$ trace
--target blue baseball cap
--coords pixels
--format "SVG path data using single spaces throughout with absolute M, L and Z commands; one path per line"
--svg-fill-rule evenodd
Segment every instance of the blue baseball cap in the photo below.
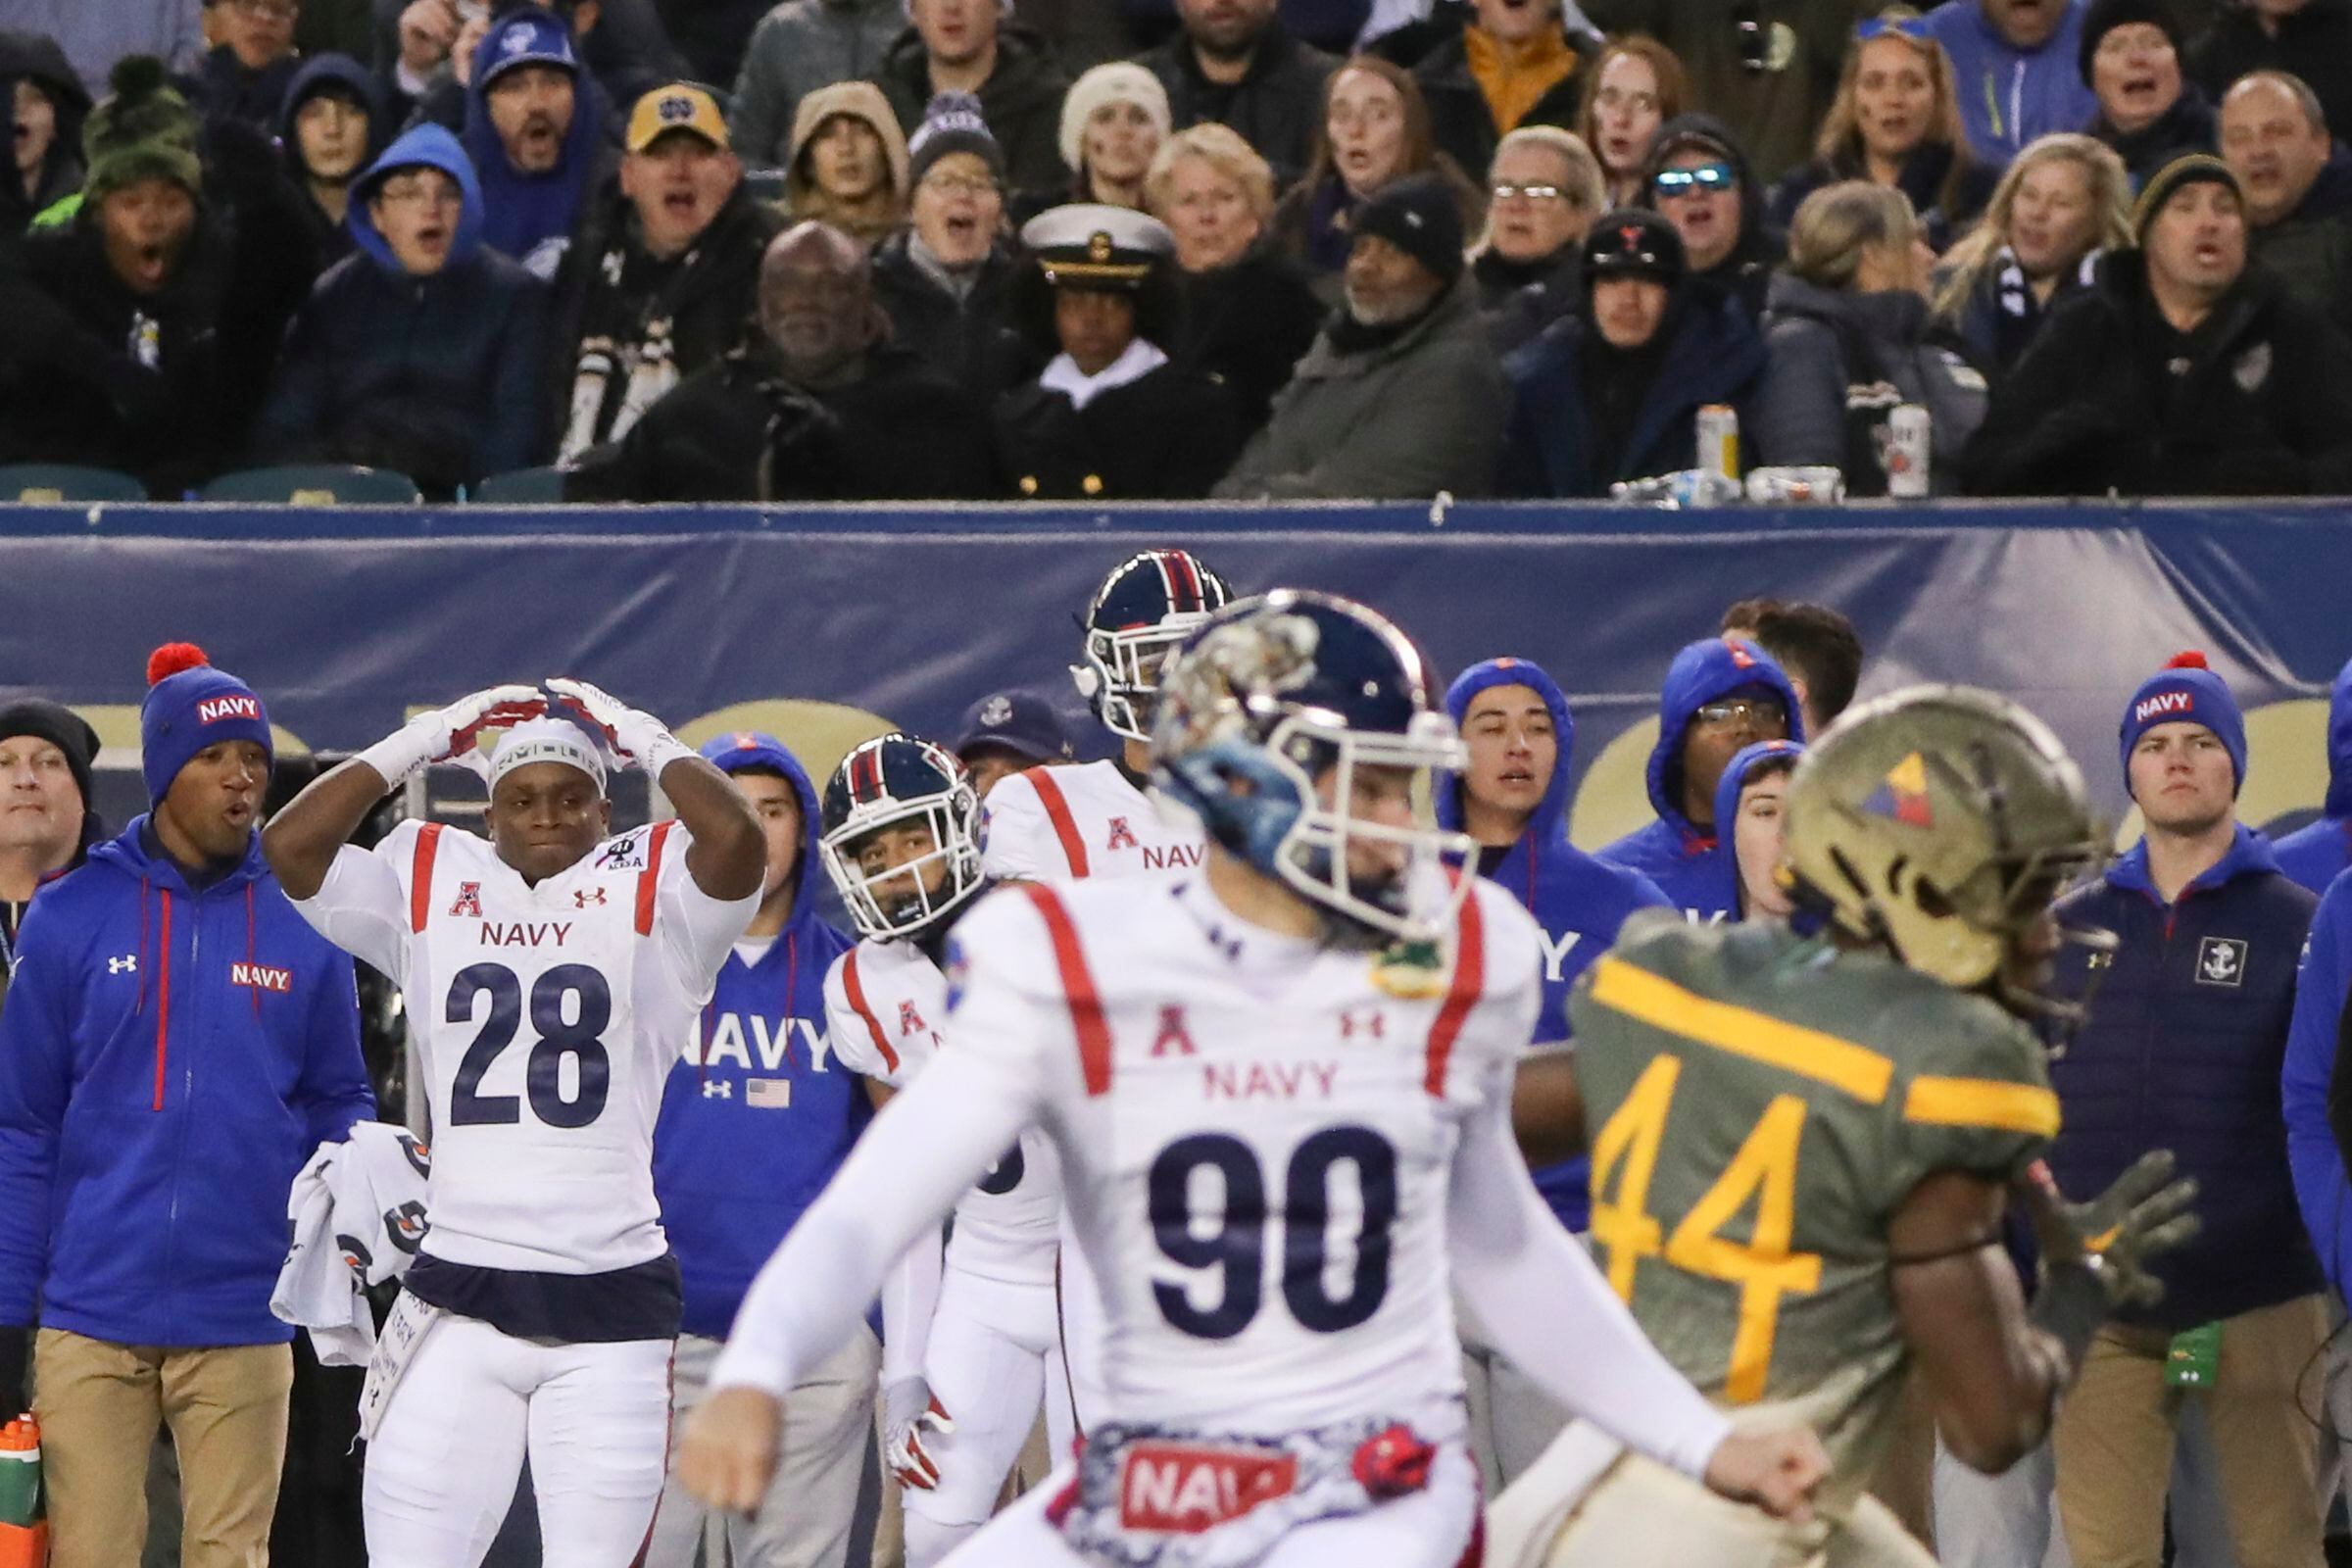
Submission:
M 522 7 L 496 23 L 483 37 L 474 57 L 476 88 L 484 93 L 501 74 L 529 64 L 556 67 L 577 77 L 579 63 L 570 29 L 559 16 L 537 7 Z
M 763 766 L 774 769 L 789 779 L 800 769 L 779 738 L 763 732 L 738 731 L 718 735 L 700 748 L 699 755 L 723 772 L 731 774 L 747 767 Z
M 1047 698 L 1033 691 L 1015 690 L 993 694 L 980 700 L 967 711 L 954 751 L 960 760 L 979 748 L 997 746 L 1038 762 L 1069 760 L 1075 753 L 1058 711 Z

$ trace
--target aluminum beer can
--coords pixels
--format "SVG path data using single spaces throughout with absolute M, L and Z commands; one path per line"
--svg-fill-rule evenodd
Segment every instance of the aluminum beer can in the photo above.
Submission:
M 1740 477 L 1738 417 L 1735 410 L 1729 405 L 1705 405 L 1697 411 L 1695 418 L 1696 450 L 1696 469 L 1736 481 Z
M 1931 488 L 1931 417 L 1923 405 L 1905 403 L 1888 411 L 1886 461 L 1888 497 L 1914 499 L 1927 498 Z

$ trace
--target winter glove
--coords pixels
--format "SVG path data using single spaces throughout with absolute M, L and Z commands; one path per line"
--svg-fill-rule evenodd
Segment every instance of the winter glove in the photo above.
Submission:
M 436 761 L 457 760 L 486 775 L 487 760 L 476 745 L 485 730 L 508 727 L 545 713 L 547 706 L 544 696 L 532 686 L 513 684 L 478 691 L 442 709 L 417 715 L 401 728 L 357 756 L 385 779 L 388 788 L 397 788 L 416 772 Z
M 2043 1278 L 2032 1311 L 2034 1322 L 2057 1337 L 2077 1366 L 2099 1325 L 2117 1308 L 2151 1306 L 2163 1298 L 2163 1283 L 2146 1267 L 2150 1260 L 2188 1242 L 2202 1227 L 2191 1207 L 2198 1193 L 2194 1179 L 2173 1177 L 2175 1156 L 2162 1149 L 2144 1155 L 2105 1191 L 2085 1204 L 2067 1201 L 2044 1164 L 2036 1160 L 2015 1185 L 2042 1254 Z
M 902 1486 L 919 1490 L 934 1490 L 941 1472 L 922 1445 L 925 1433 L 952 1434 L 956 1424 L 932 1395 L 925 1379 L 918 1376 L 900 1379 L 884 1388 L 885 1460 Z
M 589 726 L 603 735 L 618 762 L 636 765 L 656 780 L 671 761 L 696 755 L 651 714 L 631 708 L 595 685 L 560 676 L 546 681 L 547 689 L 586 720 Z

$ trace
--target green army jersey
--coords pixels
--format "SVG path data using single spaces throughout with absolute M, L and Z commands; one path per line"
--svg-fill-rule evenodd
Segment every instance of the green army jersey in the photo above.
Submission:
M 1583 976 L 1569 1004 L 1592 1156 L 1592 1243 L 1596 1257 L 1646 1332 L 1685 1375 L 1718 1403 L 1803 1419 L 1824 1438 L 1843 1492 L 1866 1484 L 1899 1400 L 1906 1358 L 1892 1300 L 1886 1224 L 1903 1198 L 1929 1173 L 1953 1168 L 2005 1178 L 2034 1156 L 2057 1131 L 2060 1116 L 2037 1040 L 1992 1002 L 1956 992 L 1875 953 L 1844 951 L 1768 923 L 1694 927 L 1664 913 L 1629 920 L 1621 945 Z

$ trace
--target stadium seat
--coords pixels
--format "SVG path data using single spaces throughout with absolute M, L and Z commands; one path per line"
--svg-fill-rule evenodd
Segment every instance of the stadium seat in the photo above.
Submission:
M 414 479 L 395 471 L 341 465 L 310 465 L 269 467 L 228 472 L 214 479 L 197 492 L 200 501 L 259 504 L 325 505 L 354 504 L 401 505 L 417 503 L 422 497 Z
M 551 466 L 536 466 L 489 476 L 468 491 L 467 499 L 473 503 L 507 505 L 560 505 L 564 500 L 562 469 Z
M 146 502 L 150 497 L 137 478 L 117 470 L 69 465 L 25 464 L 0 466 L 0 500 L 33 504 L 68 502 Z

